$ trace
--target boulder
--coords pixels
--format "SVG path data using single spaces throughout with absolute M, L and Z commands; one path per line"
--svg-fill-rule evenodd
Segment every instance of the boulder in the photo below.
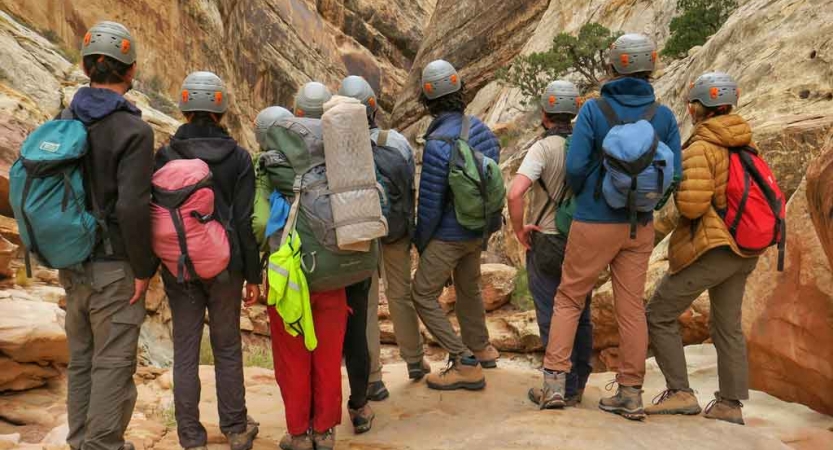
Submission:
M 6 356 L 0 355 L 0 392 L 11 391 L 19 391 L 31 389 L 45 385 L 48 380 L 60 376 L 59 371 L 50 366 L 43 366 L 36 364 L 31 364 L 19 363 Z
M 65 312 L 55 304 L 50 303 L 4 299 L 0 301 L 0 351 L 18 362 L 27 363 L 52 363 L 67 364 L 69 359 L 66 335 L 64 329 Z
M 487 316 L 487 327 L 489 331 L 491 343 L 501 352 L 529 353 L 543 351 L 544 347 L 541 341 L 539 330 L 534 310 L 506 315 L 494 316 Z
M 18 246 L 10 242 L 1 236 L 0 237 L 0 277 L 9 277 L 13 276 L 14 272 L 10 267 L 11 261 L 16 257 Z
M 269 318 L 267 310 L 268 306 L 258 304 L 244 309 L 243 309 L 242 313 L 251 323 L 251 331 L 259 335 L 266 336 L 270 336 L 271 332 L 269 324 Z
M 481 280 L 480 285 L 482 298 L 486 311 L 489 312 L 496 310 L 509 303 L 513 291 L 515 287 L 515 278 L 517 274 L 517 269 L 503 264 L 483 264 L 481 267 Z M 444 289 L 440 297 L 439 301 L 441 305 L 446 312 L 453 310 L 456 302 L 456 293 L 454 287 L 452 286 Z
M 833 414 L 833 391 L 824 387 L 833 385 L 833 272 L 811 218 L 810 205 L 805 189 L 807 183 L 802 183 L 787 207 L 787 252 L 784 272 L 777 272 L 777 251 L 773 248 L 760 258 L 756 271 L 749 278 L 744 299 L 743 319 L 744 331 L 747 337 L 750 368 L 751 386 L 785 400 L 802 403 L 827 414 Z
M 827 136 L 824 153 L 809 166 L 807 173 L 807 198 L 809 211 L 822 246 L 827 256 L 829 263 L 833 267 L 833 130 Z

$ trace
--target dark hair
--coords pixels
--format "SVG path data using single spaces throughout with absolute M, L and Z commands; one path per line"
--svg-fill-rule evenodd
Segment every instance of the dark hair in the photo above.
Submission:
M 554 123 L 565 123 L 570 124 L 575 116 L 574 114 L 566 113 L 546 113 L 545 111 L 545 115 L 548 120 Z
M 104 55 L 88 55 L 83 58 L 83 66 L 88 73 L 92 83 L 101 84 L 115 84 L 124 82 L 128 71 L 133 67 L 133 64 L 126 64 Z
M 214 126 L 218 127 L 224 131 L 227 131 L 225 127 L 221 123 L 224 114 L 213 113 L 205 111 L 196 111 L 194 112 L 184 112 L 183 115 L 188 119 L 189 123 L 206 126 Z
M 435 117 L 443 113 L 450 112 L 455 112 L 464 113 L 467 106 L 464 96 L 465 85 L 461 85 L 461 90 L 432 100 L 427 98 L 423 92 L 420 93 L 420 101 L 422 104 L 428 111 L 430 115 Z
M 654 71 L 648 71 L 638 72 L 627 74 L 623 74 L 618 72 L 613 65 L 610 65 L 609 68 L 610 79 L 625 78 L 634 78 L 643 80 L 651 83 L 654 79 Z

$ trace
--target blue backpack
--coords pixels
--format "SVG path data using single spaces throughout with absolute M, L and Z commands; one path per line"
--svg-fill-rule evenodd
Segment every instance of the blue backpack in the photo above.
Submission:
M 628 211 L 631 228 L 630 233 L 631 238 L 636 238 L 637 213 L 653 211 L 671 188 L 674 176 L 674 153 L 665 143 L 661 142 L 650 122 L 658 109 L 658 103 L 652 104 L 638 121 L 628 122 L 622 121 L 608 102 L 601 97 L 596 102 L 611 127 L 602 144 L 603 156 L 602 175 L 596 188 L 596 197 L 603 195 L 609 206 L 614 209 L 624 209 Z
M 87 211 L 84 175 L 84 160 L 89 149 L 87 128 L 82 122 L 72 119 L 71 113 L 65 110 L 60 119 L 49 121 L 32 132 L 22 145 L 19 157 L 10 170 L 10 200 L 20 232 L 21 239 L 27 250 L 26 257 L 26 272 L 31 275 L 30 253 L 36 254 L 42 264 L 53 269 L 65 269 L 83 262 L 89 258 L 95 248 L 98 225 L 105 226 L 97 207 L 93 213 Z M 91 203 L 96 204 L 94 197 Z

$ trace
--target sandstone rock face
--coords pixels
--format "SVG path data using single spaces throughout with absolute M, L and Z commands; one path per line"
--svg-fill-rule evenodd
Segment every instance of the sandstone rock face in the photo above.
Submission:
M 822 156 L 813 162 L 808 169 L 807 176 L 807 198 L 809 210 L 819 238 L 831 266 L 833 266 L 833 131 L 828 135 Z
M 0 237 L 0 277 L 8 277 L 13 275 L 13 273 L 9 266 L 12 260 L 17 254 L 18 247 L 1 236 Z
M 10 358 L 0 355 L 0 392 L 26 390 L 44 385 L 48 379 L 57 377 L 59 373 L 56 369 L 50 366 L 43 366 L 36 364 L 22 364 L 15 361 Z
M 513 267 L 502 264 L 481 264 L 481 280 L 480 284 L 483 303 L 487 312 L 494 311 L 507 304 L 515 287 L 515 278 L 518 271 Z M 453 310 L 456 300 L 456 292 L 453 286 L 444 289 L 439 301 L 444 310 L 449 311 Z
M 463 2 L 447 0 L 438 0 L 435 12 L 424 36 L 421 49 L 415 60 L 401 94 L 397 100 L 392 120 L 399 128 L 404 128 L 420 119 L 424 112 L 418 101 L 420 91 L 421 73 L 424 66 L 435 59 L 443 58 L 455 65 L 466 85 L 466 96 L 470 101 L 479 89 L 491 80 L 494 71 L 506 64 L 518 53 L 532 34 L 549 2 L 541 0 L 472 0 Z
M 0 300 L 0 351 L 18 362 L 54 363 L 68 364 L 68 351 L 64 326 L 65 313 L 56 304 L 34 301 Z
M 833 386 L 833 272 L 810 217 L 809 204 L 803 183 L 787 206 L 787 255 L 784 273 L 776 271 L 777 253 L 773 248 L 760 259 L 756 271 L 750 276 L 744 301 L 743 322 L 748 344 L 751 383 L 753 388 L 762 390 L 783 399 L 802 403 L 827 414 L 833 414 L 833 397 L 830 390 L 822 386 Z

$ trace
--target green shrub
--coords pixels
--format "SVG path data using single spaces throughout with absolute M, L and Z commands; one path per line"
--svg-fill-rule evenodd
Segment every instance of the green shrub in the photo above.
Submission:
M 256 345 L 249 345 L 244 351 L 244 367 L 257 367 L 267 369 L 274 369 L 272 354 L 270 350 L 264 347 Z
M 199 365 L 214 365 L 214 358 L 213 351 L 211 347 L 209 333 L 208 335 L 207 331 L 203 334 L 200 346 L 200 354 Z
M 523 96 L 522 104 L 527 107 L 535 103 L 549 83 L 568 74 L 573 73 L 579 76 L 578 88 L 584 92 L 596 89 L 607 72 L 608 68 L 607 52 L 611 45 L 620 34 L 616 33 L 597 23 L 588 23 L 581 28 L 577 36 L 563 33 L 556 36 L 549 50 L 516 57 L 511 66 L 498 71 L 496 79 L 503 84 L 520 89 Z
M 670 25 L 671 36 L 661 54 L 671 58 L 684 58 L 690 49 L 696 46 L 703 45 L 709 37 L 716 33 L 726 21 L 738 5 L 736 0 L 677 0 L 677 11 L 681 14 L 673 19 Z
M 534 310 L 534 301 L 529 290 L 527 272 L 525 268 L 518 268 L 515 281 L 515 288 L 512 294 L 511 302 L 514 306 L 523 311 Z

